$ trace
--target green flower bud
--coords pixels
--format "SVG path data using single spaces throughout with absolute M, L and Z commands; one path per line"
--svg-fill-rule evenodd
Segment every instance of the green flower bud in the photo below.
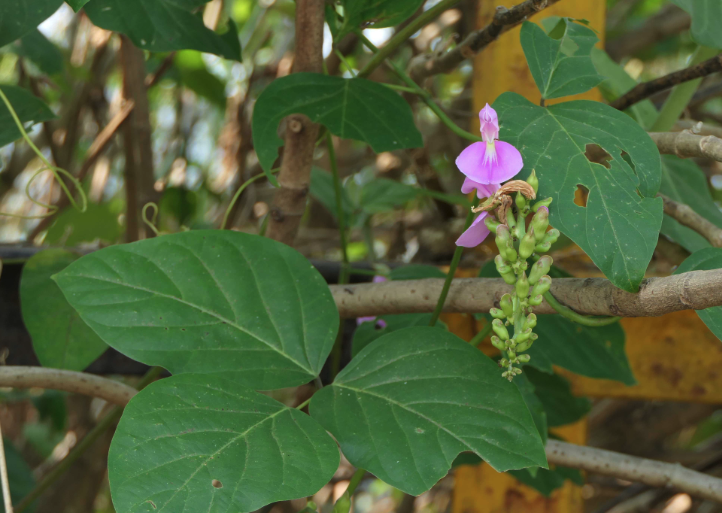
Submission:
M 495 308 L 491 308 L 489 314 L 495 319 L 502 319 L 502 320 L 506 318 L 506 316 L 502 310 Z
M 529 339 L 524 342 L 517 345 L 517 352 L 521 353 L 522 352 L 527 351 L 532 345 L 534 341 L 531 336 Z M 520 357 L 522 356 L 524 355 L 520 355 Z
M 534 341 L 538 339 L 538 334 L 534 333 L 532 333 L 529 340 Z
M 555 243 L 558 239 L 560 235 L 560 234 L 559 230 L 553 228 L 547 232 L 546 233 L 543 239 L 542 243 L 548 242 L 551 244 Z
M 509 340 L 509 334 L 507 329 L 504 325 L 503 321 L 499 319 L 495 319 L 492 323 L 492 328 L 494 332 L 501 340 L 505 341 Z
M 529 298 L 528 303 L 529 305 L 534 306 L 539 306 L 543 301 L 543 296 L 539 295 L 535 296 L 533 296 Z
M 546 293 L 549 289 L 552 281 L 550 276 L 546 275 L 540 278 L 538 282 L 534 285 L 531 292 L 531 296 L 535 297 L 538 295 L 542 295 Z
M 516 262 L 518 258 L 518 255 L 516 250 L 514 247 L 513 243 L 510 239 L 506 245 L 505 256 L 507 261 L 512 262 Z
M 549 212 L 547 207 L 542 207 L 537 210 L 531 221 L 531 226 L 535 232 L 536 242 L 540 242 L 544 239 L 545 235 L 549 222 L 548 218 Z
M 533 189 L 535 193 L 535 195 L 538 191 L 538 188 L 539 182 L 534 169 L 531 173 L 530 175 L 527 179 L 526 181 Z
M 519 255 L 522 260 L 526 260 L 533 254 L 536 244 L 535 232 L 534 228 L 530 228 L 528 232 L 524 236 L 520 242 L 519 249 Z
M 500 367 L 504 367 L 508 366 L 509 363 L 507 359 L 506 358 L 502 358 L 499 362 L 499 365 Z
M 505 351 L 506 347 L 503 341 L 502 341 L 495 335 L 491 337 L 491 342 L 493 346 L 501 351 Z
M 516 225 L 516 220 L 513 214 L 512 208 L 508 208 L 506 211 L 507 224 L 510 229 L 513 229 Z
M 548 208 L 552 202 L 553 198 L 548 198 L 538 201 L 532 205 L 532 211 L 536 212 L 537 210 L 543 206 Z
M 526 275 L 526 273 L 521 273 L 517 280 L 515 289 L 517 296 L 520 300 L 524 300 L 528 297 L 529 293 L 530 285 Z
M 526 354 L 522 355 L 520 355 L 516 358 L 522 363 L 526 363 L 530 361 L 530 355 Z
M 527 204 L 527 200 L 524 195 L 520 192 L 517 192 L 515 198 L 515 203 L 519 210 L 522 210 Z
M 490 232 L 495 234 L 497 233 L 497 229 L 500 224 L 496 219 L 490 216 L 487 216 L 484 220 L 484 222 L 486 226 L 490 231 Z
M 506 293 L 501 297 L 500 302 L 500 307 L 505 314 L 509 318 L 513 318 L 513 303 L 512 298 L 510 294 Z
M 515 375 L 519 375 L 522 374 L 522 370 L 519 368 L 513 368 L 512 371 Z
M 507 243 L 511 241 L 511 234 L 508 226 L 504 225 L 498 225 L 496 232 L 495 242 L 499 250 L 499 254 L 506 260 L 510 260 L 506 256 Z
M 538 253 L 544 253 L 549 251 L 551 247 L 551 242 L 542 242 L 538 244 L 537 244 L 534 250 Z
M 549 272 L 551 265 L 553 261 L 550 256 L 544 255 L 533 265 L 529 274 L 529 279 L 530 283 L 535 284 L 541 277 Z
M 506 274 L 512 272 L 512 268 L 508 264 L 501 255 L 497 255 L 494 260 L 496 268 L 500 275 Z
M 529 339 L 532 332 L 532 331 L 529 327 L 529 329 L 522 331 L 517 334 L 516 333 L 514 338 L 517 343 L 518 344 L 522 343 Z
M 537 318 L 535 314 L 532 313 L 527 316 L 522 328 L 523 330 L 532 329 L 536 326 L 537 322 Z

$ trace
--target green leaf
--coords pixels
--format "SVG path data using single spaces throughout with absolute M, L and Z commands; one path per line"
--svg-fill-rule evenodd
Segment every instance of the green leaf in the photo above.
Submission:
M 344 11 L 344 20 L 338 34 L 334 39 L 335 40 L 359 28 L 375 28 L 390 27 L 400 24 L 416 12 L 425 0 L 342 0 L 341 4 Z
M 352 345 L 352 357 L 356 356 L 367 346 L 377 339 L 394 331 L 415 326 L 428 326 L 433 314 L 399 314 L 395 315 L 378 316 L 375 321 L 367 321 L 360 324 L 356 329 L 353 336 Z M 446 329 L 446 325 L 442 322 L 438 321 L 435 327 L 439 328 Z
M 513 382 L 518 388 L 531 415 L 544 445 L 546 444 L 548 432 L 548 424 L 547 415 L 542 402 L 535 391 L 535 387 L 524 372 L 515 378 Z
M 546 413 L 549 427 L 555 427 L 570 424 L 579 420 L 588 414 L 591 408 L 591 403 L 587 398 L 577 397 L 572 394 L 569 382 L 563 377 L 557 374 L 548 374 L 526 366 L 522 375 L 526 375 Z
M 72 247 L 84 243 L 91 243 L 99 240 L 108 243 L 116 243 L 123 234 L 123 229 L 119 222 L 119 213 L 115 204 L 109 203 L 100 204 L 88 203 L 86 211 L 82 212 L 74 208 L 64 209 L 49 229 L 44 242 L 48 244 L 60 244 Z
M 401 280 L 411 280 L 431 278 L 446 278 L 446 274 L 437 267 L 428 265 L 413 264 L 394 268 L 390 271 L 389 278 L 396 281 Z
M 662 160 L 662 183 L 659 191 L 674 200 L 688 205 L 697 213 L 722 229 L 722 213 L 711 196 L 705 174 L 693 160 L 684 160 L 672 155 L 663 155 Z M 670 217 L 665 215 L 662 225 L 662 233 L 681 245 L 691 253 L 710 246 L 709 242 L 695 231 L 680 224 Z
M 553 491 L 563 486 L 565 481 L 568 479 L 580 486 L 584 484 L 584 480 L 579 470 L 566 467 L 556 467 L 552 469 L 538 469 L 536 475 L 532 475 L 528 469 L 516 470 L 509 471 L 509 473 L 522 483 L 536 490 L 546 497 L 550 497 Z
M 17 54 L 25 57 L 37 65 L 40 70 L 49 75 L 57 74 L 62 72 L 64 68 L 64 59 L 63 55 L 59 49 L 43 35 L 38 29 L 31 31 L 22 37 L 17 48 Z
M 334 135 L 367 142 L 376 153 L 400 149 L 423 146 L 422 136 L 415 126 L 411 108 L 399 94 L 378 83 L 359 78 L 350 79 L 313 73 L 295 73 L 275 80 L 261 93 L 254 107 L 252 125 L 254 145 L 262 168 L 268 173 L 277 157 L 277 150 L 284 142 L 277 134 L 280 121 L 289 114 L 305 114 L 314 122 L 322 124 Z
M 335 191 L 332 174 L 324 170 L 314 166 L 311 171 L 310 187 L 309 191 L 312 196 L 323 204 L 335 218 L 337 212 Z M 356 209 L 346 189 L 341 187 L 341 197 L 342 207 L 348 224 L 353 224 L 352 217 Z
M 19 502 L 29 493 L 35 488 L 35 479 L 31 469 L 24 459 L 22 455 L 14 446 L 11 440 L 4 438 L 3 443 L 7 468 L 10 494 L 15 504 Z M 31 513 L 36 510 L 36 504 L 34 501 L 32 505 L 25 510 Z M 5 513 L 4 505 L 0 503 L 0 513 Z
M 387 212 L 406 203 L 417 196 L 418 189 L 408 185 L 393 180 L 381 178 L 377 178 L 364 185 L 361 191 L 360 207 L 367 213 L 371 214 Z
M 598 74 L 590 56 L 591 50 L 598 40 L 593 30 L 568 18 L 561 18 L 556 26 L 547 34 L 541 27 L 531 22 L 523 22 L 520 35 L 521 44 L 534 80 L 543 98 L 548 99 L 582 93 L 591 89 L 601 82 L 604 78 Z
M 24 323 L 31 336 L 34 351 L 43 366 L 77 371 L 82 371 L 107 349 L 106 345 L 68 303 L 61 291 L 51 278 L 53 274 L 61 271 L 77 259 L 78 255 L 59 249 L 48 249 L 38 253 L 29 259 L 23 267 L 20 285 L 21 310 Z
M 66 1 L 75 12 L 77 12 L 84 7 L 84 5 L 88 3 L 89 0 L 66 0 Z
M 62 4 L 64 0 L 2 0 L 0 3 L 0 47 L 12 42 L 30 32 L 54 13 Z
M 168 0 L 90 0 L 85 6 L 85 12 L 94 24 L 104 29 L 119 32 L 129 37 L 135 46 L 142 49 L 157 52 L 167 52 L 188 49 L 215 54 L 233 60 L 241 61 L 240 47 L 229 44 L 227 39 L 204 26 L 203 21 L 198 17 L 193 15 L 188 9 L 206 2 L 183 2 Z
M 571 101 L 546 108 L 537 106 L 515 93 L 504 93 L 493 103 L 500 116 L 501 133 L 500 138 L 516 146 L 523 155 L 526 173 L 535 168 L 539 181 L 539 197 L 551 196 L 554 200 L 550 207 L 550 224 L 561 231 L 581 247 L 614 285 L 629 292 L 636 292 L 655 249 L 662 220 L 662 199 L 654 198 L 661 181 L 660 157 L 656 146 L 643 129 L 625 114 L 599 102 L 587 101 Z M 610 155 L 609 168 L 589 161 L 585 156 L 586 146 L 597 144 Z M 586 208 L 574 204 L 574 194 L 579 184 L 589 189 Z M 634 164 L 633 169 L 622 156 L 623 151 Z
M 396 331 L 377 340 L 368 346 L 338 375 L 333 384 L 315 393 L 310 406 L 311 415 L 335 436 L 348 460 L 358 468 L 364 468 L 392 486 L 414 495 L 425 492 L 446 474 L 457 455 L 464 451 L 474 452 L 499 471 L 534 466 L 547 466 L 544 448 L 534 423 L 516 386 L 501 377 L 497 365 L 482 353 L 446 331 L 427 326 Z
M 717 0 L 671 0 L 672 3 L 689 13 L 692 19 L 691 29 L 692 37 L 699 45 L 722 49 L 722 34 L 719 27 L 722 26 L 722 4 Z
M 178 70 L 182 84 L 190 89 L 199 96 L 205 98 L 220 108 L 225 108 L 226 104 L 225 84 L 214 75 L 209 72 L 202 58 L 201 52 L 190 50 L 185 50 L 177 53 L 174 59 L 174 64 Z
M 106 248 L 83 257 L 54 277 L 70 303 L 87 323 L 111 346 L 128 356 L 149 365 L 159 365 L 174 373 L 217 373 L 251 387 L 264 390 L 301 385 L 317 377 L 333 345 L 339 325 L 338 312 L 326 282 L 303 256 L 288 246 L 266 238 L 237 232 L 199 230 L 163 236 L 134 243 Z
M 714 248 L 710 247 L 697 251 L 691 255 L 675 270 L 674 274 L 680 274 L 686 272 L 697 270 L 710 270 L 722 268 L 722 248 Z M 704 323 L 714 334 L 718 339 L 722 340 L 722 305 L 701 310 L 697 310 L 697 314 Z
M 130 513 L 162 511 L 175 512 L 183 511 L 216 513 L 253 511 L 273 502 L 301 498 L 314 494 L 331 479 L 339 464 L 339 450 L 329 435 L 308 415 L 287 407 L 271 398 L 241 386 L 234 380 L 228 380 L 215 376 L 187 374 L 157 381 L 136 395 L 126 407 L 111 444 L 108 461 L 110 486 L 115 510 L 119 513 Z
M 27 90 L 14 86 L 2 85 L 0 88 L 7 97 L 14 110 L 21 121 L 24 125 L 37 123 L 53 119 L 56 117 L 47 105 Z M 20 132 L 4 102 L 0 101 L 0 147 L 4 146 L 22 137 Z

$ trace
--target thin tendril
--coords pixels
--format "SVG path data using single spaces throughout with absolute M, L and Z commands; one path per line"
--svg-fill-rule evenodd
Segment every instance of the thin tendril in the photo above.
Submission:
M 225 212 L 220 228 L 221 230 L 226 229 L 228 218 L 235 204 L 244 190 L 252 183 L 263 177 L 268 176 L 264 173 L 261 173 L 249 179 L 240 186 L 234 195 L 230 203 Z M 277 173 L 280 169 L 274 169 L 269 172 L 273 174 Z
M 159 208 L 158 210 L 158 205 L 152 202 L 148 202 L 150 203 L 145 204 L 141 212 L 142 221 L 154 232 L 156 236 L 160 235 L 159 231 L 155 225 L 157 219 Z M 147 208 L 151 207 L 155 210 L 152 217 L 153 218 L 149 220 L 147 216 Z

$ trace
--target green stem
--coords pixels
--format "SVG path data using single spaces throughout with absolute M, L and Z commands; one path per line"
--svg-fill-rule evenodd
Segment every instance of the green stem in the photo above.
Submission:
M 621 319 L 621 317 L 591 317 L 582 315 L 567 307 L 558 302 L 550 292 L 546 292 L 543 297 L 552 308 L 565 318 L 576 323 L 586 326 L 593 327 L 600 327 L 615 323 Z
M 240 186 L 234 195 L 230 203 L 225 212 L 220 228 L 221 230 L 225 229 L 228 221 L 228 218 L 235 204 L 244 190 L 252 183 L 258 180 L 263 177 L 268 176 L 264 173 L 261 173 L 249 179 Z M 269 173 L 274 174 L 280 170 L 278 169 L 273 169 Z
M 371 216 L 367 216 L 363 224 L 363 228 L 362 229 L 365 243 L 368 249 L 368 259 L 371 264 L 374 264 L 376 260 L 376 256 L 374 246 L 374 240 L 373 229 L 371 223 Z
M 338 280 L 338 284 L 348 284 L 349 274 L 348 241 L 345 220 L 345 213 L 343 208 L 342 195 L 342 186 L 338 171 L 336 156 L 330 131 L 327 135 L 327 143 L 331 170 L 333 178 L 336 207 L 336 212 L 342 252 L 342 261 L 341 272 Z
M 312 398 L 312 396 L 297 406 L 295 409 L 301 410 L 302 409 L 309 404 Z
M 492 323 L 488 321 L 481 329 L 469 342 L 470 345 L 476 347 L 491 333 L 492 329 Z
M 391 89 L 414 94 L 419 94 L 417 90 L 414 88 L 399 85 L 387 83 L 383 83 L 381 84 Z
M 21 513 L 25 510 L 39 497 L 77 461 L 87 449 L 91 447 L 102 435 L 120 419 L 124 408 L 121 406 L 116 406 L 111 409 L 81 441 L 68 453 L 66 457 L 47 474 L 42 479 L 18 504 L 15 509 L 15 513 Z M 135 387 L 140 391 L 144 388 L 159 376 L 164 370 L 160 367 L 152 367 Z
M 459 0 L 443 0 L 427 11 L 426 11 L 413 20 L 388 41 L 359 73 L 357 77 L 364 78 L 368 76 L 388 57 L 400 46 L 404 43 L 415 33 L 420 29 L 432 21 L 442 13 L 461 1 Z
M 366 473 L 365 469 L 357 469 L 353 475 L 346 491 L 352 497 L 356 489 L 362 480 Z
M 452 259 L 441 293 L 429 324 L 432 328 L 436 324 L 444 306 L 452 281 L 461 258 L 464 247 L 462 246 L 457 246 L 453 255 Z M 464 230 L 468 229 L 474 218 L 474 214 L 471 209 L 469 209 L 465 223 Z M 475 198 L 474 206 L 478 205 L 478 200 Z
M 337 56 L 344 65 L 351 75 L 355 78 L 358 76 L 352 67 L 348 62 L 343 54 L 336 48 L 334 48 L 334 51 Z M 324 62 L 325 64 L 325 59 Z
M 676 122 L 680 117 L 689 103 L 703 78 L 693 80 L 676 85 L 671 91 L 650 131 L 655 132 L 663 132 L 670 131 Z M 713 57 L 720 51 L 720 50 L 702 46 L 698 46 L 690 59 L 689 66 L 693 66 Z

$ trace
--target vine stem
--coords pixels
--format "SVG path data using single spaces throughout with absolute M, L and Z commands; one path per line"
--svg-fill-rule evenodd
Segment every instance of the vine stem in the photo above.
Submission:
M 354 494 L 356 489 L 362 480 L 366 473 L 366 470 L 358 468 L 355 472 L 350 480 L 349 485 L 346 491 L 351 497 Z
M 349 277 L 349 268 L 348 245 L 345 216 L 342 199 L 342 186 L 338 170 L 336 156 L 331 133 L 328 131 L 326 136 L 331 170 L 333 178 L 334 189 L 336 208 L 336 213 L 340 238 L 342 257 L 342 263 L 341 272 L 338 280 L 339 284 L 347 284 Z
M 582 325 L 592 327 L 600 327 L 612 324 L 619 321 L 622 318 L 618 316 L 608 317 L 593 317 L 582 315 L 567 307 L 558 302 L 551 292 L 547 291 L 543 296 L 547 303 L 562 316 L 569 320 Z
M 231 201 L 224 214 L 223 220 L 220 227 L 221 230 L 225 229 L 228 221 L 228 218 L 235 204 L 244 190 L 251 184 L 263 177 L 267 176 L 264 172 L 254 176 L 249 179 L 240 186 L 234 195 Z M 270 171 L 272 175 L 278 172 L 279 170 L 278 168 Z
M 13 513 L 12 500 L 10 490 L 5 452 L 2 435 L 2 431 L 0 428 L 0 480 L 2 485 L 2 489 L 5 513 Z
M 470 341 L 469 339 L 469 344 L 475 347 L 479 345 L 492 331 L 492 323 L 488 320 L 485 325 L 481 329 Z

